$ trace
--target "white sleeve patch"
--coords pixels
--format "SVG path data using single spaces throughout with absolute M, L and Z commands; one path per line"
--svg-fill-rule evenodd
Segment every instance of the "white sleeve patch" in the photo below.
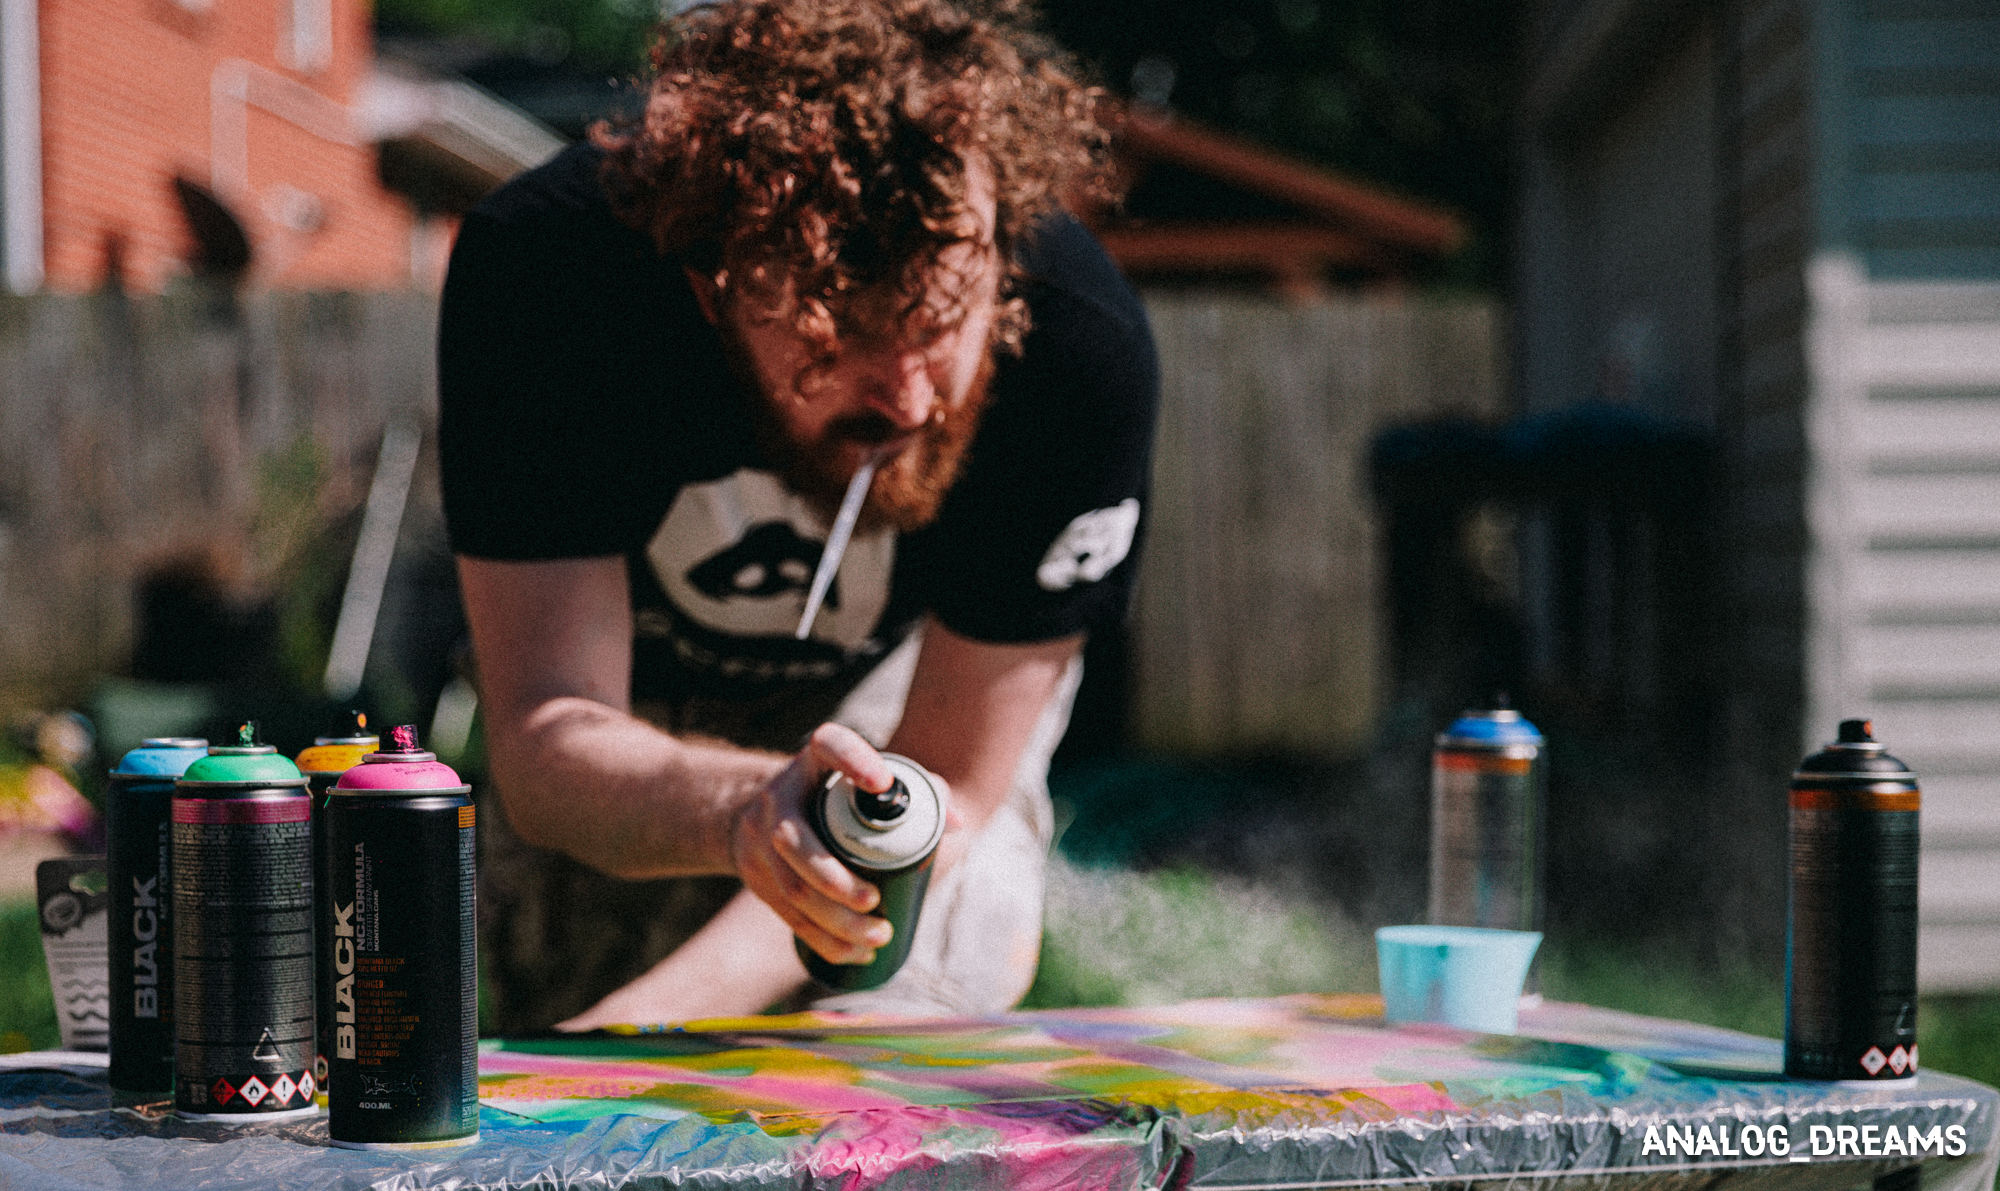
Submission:
M 1081 582 L 1093 582 L 1101 579 L 1126 558 L 1131 549 L 1140 516 L 1140 502 L 1135 498 L 1128 498 L 1115 507 L 1101 509 L 1082 514 L 1069 523 L 1047 552 L 1036 573 L 1038 585 L 1047 591 L 1063 591 Z

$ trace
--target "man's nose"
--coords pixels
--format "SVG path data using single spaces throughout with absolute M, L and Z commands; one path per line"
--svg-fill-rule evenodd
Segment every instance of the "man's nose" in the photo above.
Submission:
M 867 388 L 869 404 L 892 422 L 899 430 L 912 431 L 920 428 L 930 420 L 938 399 L 925 355 L 912 349 L 885 353 L 874 370 Z

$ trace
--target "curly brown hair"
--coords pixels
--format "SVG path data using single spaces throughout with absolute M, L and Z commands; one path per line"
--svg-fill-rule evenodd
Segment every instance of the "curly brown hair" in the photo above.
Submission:
M 895 294 L 899 332 L 922 307 L 945 248 L 970 238 L 963 216 L 971 158 L 989 165 L 996 195 L 995 249 L 1005 266 L 994 343 L 1016 349 L 1028 325 L 1016 248 L 1031 226 L 1068 197 L 1102 199 L 1110 193 L 1106 131 L 1099 119 L 1104 93 L 1079 83 L 1068 57 L 1034 31 L 1028 0 L 725 0 L 689 10 L 666 23 L 652 53 L 653 77 L 642 116 L 622 126 L 599 125 L 592 138 L 608 151 L 607 180 L 622 216 L 667 254 L 740 289 L 755 275 L 788 281 L 792 320 L 825 365 L 837 355 L 839 335 L 858 321 L 878 322 L 857 307 L 864 294 Z

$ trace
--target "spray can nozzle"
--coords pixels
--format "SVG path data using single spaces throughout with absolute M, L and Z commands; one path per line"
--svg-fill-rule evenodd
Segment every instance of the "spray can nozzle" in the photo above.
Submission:
M 910 805 L 910 792 L 900 779 L 893 779 L 888 789 L 880 792 L 869 792 L 855 786 L 852 795 L 855 814 L 868 825 L 886 826 L 900 819 Z

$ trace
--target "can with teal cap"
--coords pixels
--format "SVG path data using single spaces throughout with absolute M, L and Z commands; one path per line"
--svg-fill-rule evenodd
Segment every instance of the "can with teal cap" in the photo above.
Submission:
M 171 902 L 171 809 L 176 781 L 194 761 L 207 755 L 207 740 L 195 737 L 153 737 L 126 753 L 110 772 L 106 795 L 107 871 L 112 909 L 109 924 L 109 1082 L 115 1098 L 126 1104 L 170 1099 L 174 1084 L 173 948 Z
M 172 805 L 172 861 L 175 952 L 175 1107 L 180 1116 L 201 1120 L 267 1120 L 314 1114 L 313 1032 L 314 992 L 310 810 L 307 781 L 293 762 L 257 739 L 257 725 L 243 723 L 233 743 L 212 746 L 178 779 Z
M 338 715 L 326 734 L 316 737 L 314 745 L 302 751 L 295 760 L 301 772 L 307 778 L 312 808 L 313 872 L 315 886 L 313 916 L 316 953 L 322 965 L 331 948 L 330 923 L 324 892 L 330 879 L 327 869 L 325 810 L 328 793 L 343 774 L 379 747 L 379 737 L 369 729 L 367 715 L 359 710 L 345 710 Z M 326 1092 L 331 1036 L 331 986 L 322 978 L 317 991 L 315 1075 L 323 1103 Z
M 795 948 L 810 974 L 822 987 L 837 992 L 869 990 L 887 983 L 901 967 L 910 951 L 946 818 L 944 783 L 914 761 L 891 752 L 879 754 L 893 776 L 889 787 L 880 793 L 862 790 L 843 774 L 831 774 L 807 800 L 807 818 L 819 839 L 845 867 L 877 887 L 881 898 L 875 913 L 891 922 L 894 934 L 868 964 L 832 964 L 795 939 Z
M 1535 726 L 1502 702 L 1496 709 L 1466 711 L 1436 738 L 1433 756 L 1429 918 L 1431 924 L 1525 931 L 1539 929 L 1541 909 L 1541 763 L 1543 738 Z
M 329 1139 L 346 1148 L 408 1150 L 469 1144 L 478 1137 L 475 815 L 468 784 L 421 746 L 414 726 L 391 729 L 387 745 L 344 773 L 327 797 L 329 951 L 320 976 L 332 989 L 332 1029 L 328 1076 Z

